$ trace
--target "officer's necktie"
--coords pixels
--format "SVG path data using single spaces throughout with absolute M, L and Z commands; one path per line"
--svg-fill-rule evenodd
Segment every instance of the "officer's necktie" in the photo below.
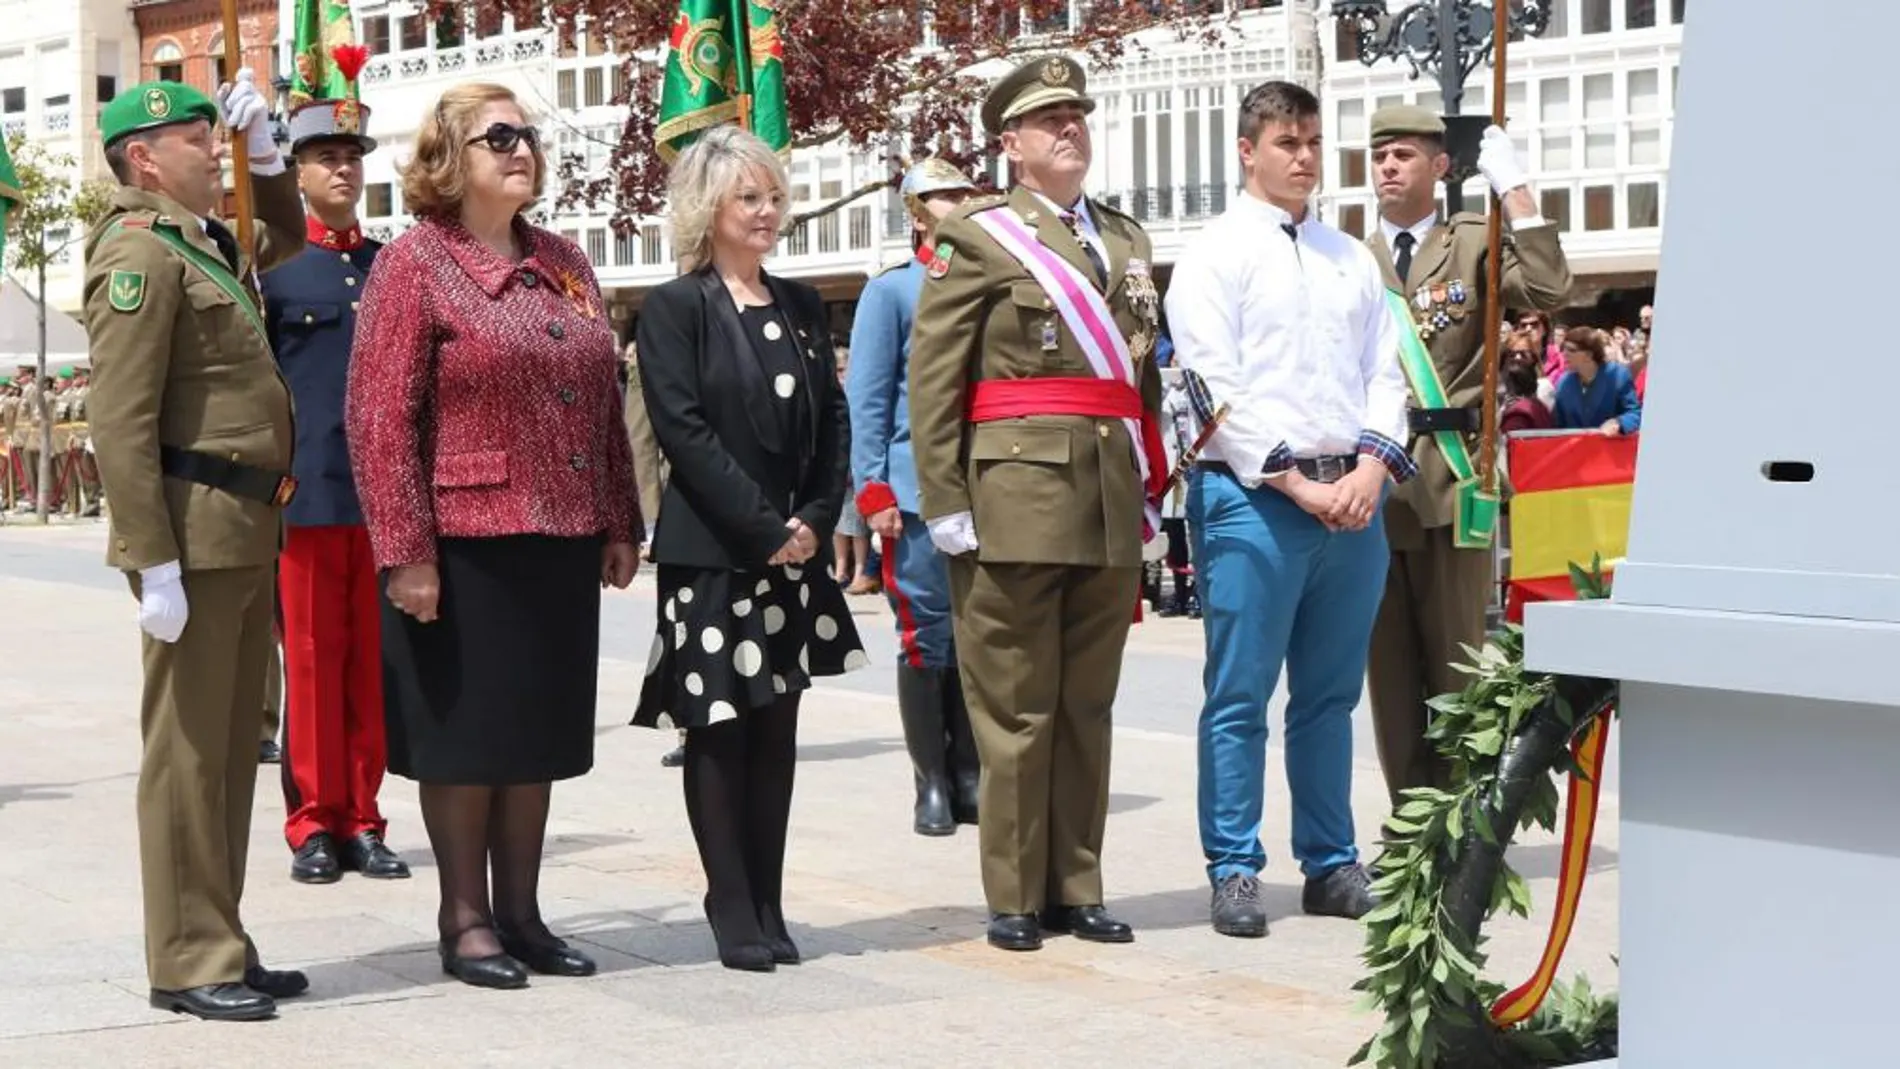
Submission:
M 206 233 L 218 248 L 233 273 L 237 273 L 240 267 L 240 256 L 237 241 L 223 225 L 214 219 L 206 219 L 204 225 Z
M 1403 284 L 1407 279 L 1412 260 L 1412 250 L 1416 240 L 1413 234 L 1408 231 L 1403 231 L 1394 237 L 1394 243 L 1397 253 L 1394 263 L 1396 276 Z
M 1058 216 L 1075 237 L 1093 267 L 1098 285 L 1106 287 L 1108 274 L 1107 267 L 1099 253 L 1091 242 L 1087 240 L 1081 227 L 1079 215 L 1071 212 L 1063 212 Z

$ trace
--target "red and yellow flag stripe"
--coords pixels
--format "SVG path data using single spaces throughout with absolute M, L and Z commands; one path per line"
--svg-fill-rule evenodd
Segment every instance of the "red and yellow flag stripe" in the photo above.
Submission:
M 1521 622 L 1523 604 L 1533 601 L 1566 600 L 1574 596 L 1568 570 L 1572 563 L 1587 567 L 1599 556 L 1608 575 L 1625 555 L 1638 442 L 1638 436 L 1607 438 L 1592 432 L 1572 435 L 1513 437 L 1508 442 L 1508 462 L 1513 494 L 1509 504 L 1511 558 L 1506 617 Z

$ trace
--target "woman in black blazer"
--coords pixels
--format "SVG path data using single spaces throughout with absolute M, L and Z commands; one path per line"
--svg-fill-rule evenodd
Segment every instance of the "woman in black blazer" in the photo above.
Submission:
M 781 162 L 760 139 L 729 124 L 708 130 L 676 160 L 668 193 L 675 246 L 695 269 L 648 294 L 637 321 L 638 371 L 653 431 L 671 470 L 650 552 L 658 568 L 659 621 L 634 724 L 686 730 L 684 781 L 686 806 L 709 885 L 705 906 L 724 965 L 763 972 L 800 959 L 782 916 L 781 892 L 801 693 L 813 679 L 868 664 L 842 593 L 829 571 L 827 549 L 848 483 L 849 429 L 821 299 L 810 286 L 772 277 L 761 266 L 776 241 L 789 187 Z

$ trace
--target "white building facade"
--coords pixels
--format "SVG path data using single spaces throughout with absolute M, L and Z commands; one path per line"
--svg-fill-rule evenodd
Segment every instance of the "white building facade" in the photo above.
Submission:
M 1090 192 L 1139 218 L 1152 234 L 1162 273 L 1190 237 L 1221 212 L 1242 183 L 1236 150 L 1239 103 L 1248 88 L 1275 77 L 1296 81 L 1320 93 L 1331 150 L 1317 208 L 1325 217 L 1359 234 L 1377 211 L 1366 177 L 1366 126 L 1371 111 L 1389 102 L 1441 105 L 1434 80 L 1412 78 L 1402 60 L 1366 67 L 1321 0 L 1226 0 L 1231 21 L 1225 48 L 1208 49 L 1160 30 L 1089 86 L 1099 105 L 1091 119 L 1096 158 Z M 1608 289 L 1641 289 L 1652 284 L 1666 194 L 1666 169 L 1684 0 L 1562 0 L 1544 38 L 1515 43 L 1509 53 L 1507 113 L 1547 215 L 1565 226 L 1564 242 L 1581 284 L 1574 302 L 1587 305 Z M 538 114 L 553 156 L 579 155 L 593 171 L 603 168 L 621 126 L 619 57 L 594 40 L 567 46 L 542 27 L 517 27 L 499 15 L 430 25 L 411 0 L 357 0 L 358 37 L 374 54 L 360 84 L 380 149 L 369 158 L 364 216 L 369 232 L 386 240 L 406 226 L 395 165 L 407 157 L 421 118 L 446 87 L 474 78 L 507 84 Z M 909 255 L 908 227 L 896 195 L 884 190 L 792 230 L 772 263 L 774 271 L 813 282 L 836 304 L 837 328 L 848 327 L 850 303 L 869 276 Z M 676 273 L 664 220 L 642 219 L 624 235 L 610 229 L 606 208 L 555 210 L 552 177 L 542 219 L 588 252 L 624 334 L 642 293 Z M 888 173 L 877 156 L 834 146 L 797 154 L 790 164 L 792 211 L 820 206 Z M 1463 102 L 1467 114 L 1487 111 L 1489 69 L 1474 72 Z M 1467 203 L 1481 204 L 1482 182 L 1472 181 Z M 1085 17 L 1086 5 L 1078 0 L 1069 17 Z M 288 34 L 290 3 L 279 22 Z M 991 180 L 1007 177 L 998 163 Z
M 98 136 L 99 108 L 137 78 L 137 33 L 127 0 L 0 0 L 0 130 L 6 137 L 21 136 L 52 153 L 74 159 L 73 182 L 109 178 Z M 83 280 L 79 242 L 75 241 L 48 273 L 48 304 L 70 311 L 79 305 Z M 49 234 L 49 242 L 56 245 L 76 234 Z M 20 282 L 31 292 L 35 281 L 21 277 Z

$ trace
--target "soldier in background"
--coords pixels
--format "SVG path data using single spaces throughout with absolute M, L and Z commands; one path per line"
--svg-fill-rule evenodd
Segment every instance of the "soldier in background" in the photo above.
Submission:
M 1427 361 L 1402 361 L 1412 394 L 1410 451 L 1420 476 L 1396 488 L 1384 512 L 1391 557 L 1382 600 L 1371 638 L 1368 684 L 1379 756 L 1395 804 L 1406 787 L 1444 786 L 1448 770 L 1425 735 L 1431 696 L 1463 690 L 1468 678 L 1451 667 L 1469 660 L 1464 648 L 1482 645 L 1495 572 L 1490 533 L 1473 530 L 1482 506 L 1474 495 L 1485 333 L 1502 320 L 1504 310 L 1484 307 L 1489 257 L 1485 216 L 1471 212 L 1439 220 L 1434 191 L 1449 169 L 1442 119 L 1424 107 L 1392 106 L 1376 110 L 1370 124 L 1371 162 L 1380 203 L 1380 222 L 1367 243 L 1381 268 L 1402 333 L 1402 353 L 1416 341 Z M 1544 220 L 1508 135 L 1492 126 L 1484 134 L 1477 166 L 1500 197 L 1507 227 L 1500 269 L 1500 297 L 1510 307 L 1555 311 L 1563 305 L 1572 282 L 1554 224 Z

